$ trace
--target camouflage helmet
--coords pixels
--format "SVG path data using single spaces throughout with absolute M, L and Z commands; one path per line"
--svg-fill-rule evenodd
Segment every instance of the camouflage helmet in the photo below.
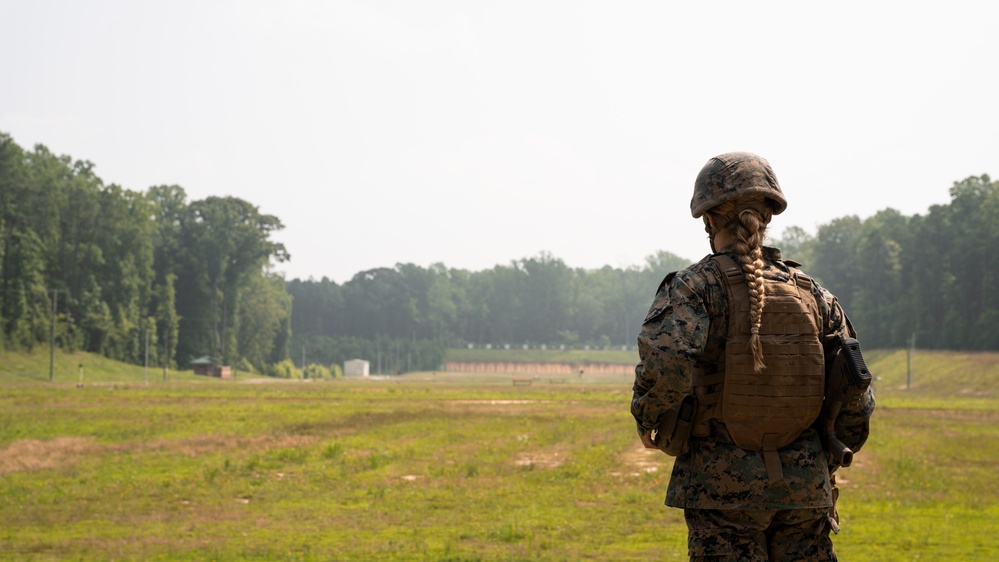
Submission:
M 709 160 L 701 170 L 696 179 L 691 204 L 691 212 L 694 218 L 699 218 L 707 211 L 719 204 L 739 196 L 757 193 L 762 194 L 773 203 L 773 215 L 780 214 L 786 207 L 786 201 L 775 175 L 769 163 L 764 158 L 748 152 L 733 152 L 717 156 Z

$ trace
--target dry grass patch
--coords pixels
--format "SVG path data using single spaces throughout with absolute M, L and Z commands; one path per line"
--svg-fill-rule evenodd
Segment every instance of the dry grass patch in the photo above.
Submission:
M 657 449 L 646 449 L 636 437 L 635 441 L 620 457 L 620 465 L 624 470 L 609 472 L 608 475 L 620 477 L 624 476 L 637 477 L 646 474 L 669 470 L 673 460 Z
M 120 446 L 117 450 L 138 451 L 142 450 L 167 451 L 192 458 L 233 450 L 260 451 L 277 448 L 292 448 L 309 446 L 317 442 L 317 438 L 311 436 L 295 435 L 264 435 L 250 436 L 208 435 L 185 439 L 157 439 L 147 443 L 132 443 Z
M 114 453 L 128 453 L 152 451 L 193 458 L 234 450 L 254 451 L 259 452 L 273 449 L 306 447 L 314 445 L 318 441 L 317 437 L 296 435 L 229 436 L 225 435 L 208 435 L 185 439 L 169 439 L 161 438 L 148 442 L 130 442 L 111 445 L 98 443 L 93 437 L 61 437 L 45 440 L 28 439 L 15 441 L 0 451 L 0 475 L 18 472 L 31 471 L 71 466 L 84 459 Z
M 42 440 L 26 439 L 13 442 L 6 448 L 0 451 L 0 475 L 24 471 L 33 471 L 71 465 L 88 456 L 99 452 L 105 447 L 97 443 L 95 439 L 84 437 L 59 437 L 54 439 Z
M 524 451 L 516 454 L 514 460 L 514 465 L 521 468 L 539 469 L 550 470 L 558 468 L 567 462 L 571 456 L 567 447 L 561 446 L 557 446 L 544 449 L 531 451 Z

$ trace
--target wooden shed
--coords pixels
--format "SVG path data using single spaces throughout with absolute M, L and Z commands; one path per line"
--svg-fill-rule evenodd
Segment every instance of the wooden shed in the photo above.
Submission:
M 222 364 L 222 361 L 216 359 L 210 356 L 204 356 L 189 362 L 195 374 L 223 378 L 231 378 L 232 374 L 231 368 Z

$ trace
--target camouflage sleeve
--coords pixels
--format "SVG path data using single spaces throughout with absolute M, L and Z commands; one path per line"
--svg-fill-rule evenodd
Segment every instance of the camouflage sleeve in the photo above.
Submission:
M 870 431 L 870 419 L 875 408 L 874 390 L 872 386 L 863 394 L 854 398 L 851 402 L 842 409 L 835 422 L 835 432 L 840 441 L 855 453 L 860 450 L 868 438 Z
M 875 407 L 874 390 L 872 386 L 864 394 L 857 396 L 843 407 L 835 423 L 836 436 L 848 447 L 855 452 L 859 451 L 868 438 L 870 429 L 870 420 Z M 818 290 L 822 297 L 819 306 L 825 305 L 823 315 L 828 318 L 825 329 L 824 345 L 827 363 L 831 360 L 837 349 L 841 338 L 852 337 L 857 339 L 857 334 L 838 301 L 831 293 L 819 286 Z
M 815 292 L 823 319 L 825 324 L 823 328 L 823 346 L 827 365 L 831 361 L 838 349 L 843 338 L 856 337 L 855 333 L 836 297 L 824 288 L 815 284 Z
M 689 391 L 691 384 L 691 373 L 696 358 L 703 350 L 707 339 L 710 317 L 699 289 L 703 290 L 705 282 L 700 276 L 685 269 L 674 277 L 668 276 L 660 287 L 645 319 L 637 342 L 641 364 L 637 364 L 631 411 L 636 420 L 639 434 L 643 434 L 657 426 L 660 416 Z

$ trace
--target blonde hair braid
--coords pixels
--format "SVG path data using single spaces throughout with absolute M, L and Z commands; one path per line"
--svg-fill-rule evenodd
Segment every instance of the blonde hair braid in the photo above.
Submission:
M 766 234 L 767 226 L 772 216 L 772 208 L 763 201 L 754 198 L 749 200 L 722 203 L 710 211 L 716 217 L 716 225 L 719 230 L 731 228 L 736 239 L 735 247 L 738 261 L 742 267 L 749 292 L 750 304 L 750 322 L 751 330 L 749 344 L 754 359 L 754 371 L 758 373 L 765 368 L 764 356 L 759 334 L 765 299 L 765 287 L 763 279 L 764 263 L 762 257 L 762 244 Z
M 759 335 L 765 298 L 765 287 L 763 279 L 763 271 L 764 265 L 761 248 L 766 229 L 766 223 L 756 209 L 744 209 L 737 216 L 735 233 L 737 240 L 735 245 L 749 291 L 751 333 L 749 343 L 753 356 L 755 372 L 759 373 L 765 366 L 762 347 Z

